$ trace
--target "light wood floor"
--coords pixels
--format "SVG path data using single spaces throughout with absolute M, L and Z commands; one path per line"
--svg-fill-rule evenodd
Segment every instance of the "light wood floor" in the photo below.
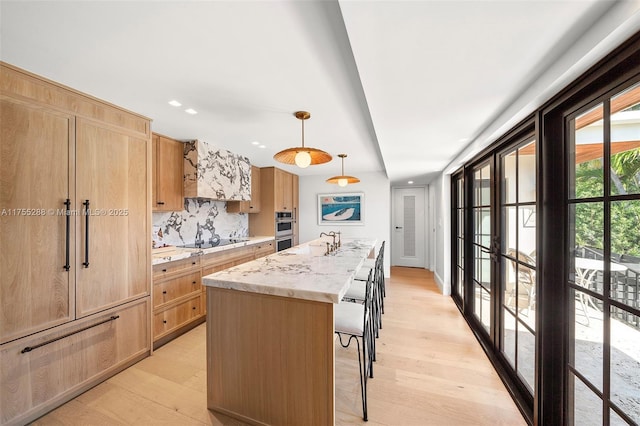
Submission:
M 369 425 L 526 425 L 524 421 L 484 353 L 450 298 L 439 294 L 432 273 L 422 269 L 394 267 L 388 280 L 382 331 L 377 342 L 378 359 L 375 365 L 374 378 L 369 381 Z M 34 425 L 239 425 L 243 423 L 207 411 L 206 404 L 205 324 L 203 324 L 162 347 L 149 357 L 39 419 Z M 336 424 L 363 424 L 355 345 L 346 350 L 336 345 Z

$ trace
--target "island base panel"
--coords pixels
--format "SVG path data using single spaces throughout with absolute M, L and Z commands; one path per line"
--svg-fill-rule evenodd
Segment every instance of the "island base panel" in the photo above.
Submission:
M 207 318 L 207 376 L 208 408 L 255 424 L 300 425 L 334 425 L 334 337 L 333 304 L 240 291 L 208 287 L 207 292 L 208 313 Z

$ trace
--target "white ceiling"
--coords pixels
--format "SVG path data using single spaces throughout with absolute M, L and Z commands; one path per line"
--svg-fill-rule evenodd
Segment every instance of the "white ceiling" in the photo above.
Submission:
M 428 182 L 466 148 L 467 154 L 487 144 L 492 137 L 532 111 L 564 84 L 615 46 L 601 42 L 613 32 L 607 26 L 590 38 L 586 36 L 607 16 L 616 15 L 615 22 L 632 21 L 638 27 L 638 1 L 623 2 L 597 0 L 385 1 L 116 1 L 1 1 L 0 57 L 4 61 L 152 118 L 152 130 L 179 139 L 200 139 L 249 157 L 258 166 L 275 165 L 302 175 L 334 175 L 340 172 L 339 158 L 327 164 L 302 169 L 277 163 L 271 158 L 277 151 L 300 144 L 300 122 L 292 114 L 299 109 L 312 112 L 305 126 L 305 145 L 325 150 L 332 154 L 346 153 L 345 174 L 356 175 L 384 170 L 393 184 Z M 167 104 L 174 98 L 184 105 L 178 109 Z M 198 115 L 186 115 L 184 108 L 197 109 Z M 532 91 L 542 80 L 553 83 Z M 266 146 L 262 149 L 252 144 L 255 140 Z

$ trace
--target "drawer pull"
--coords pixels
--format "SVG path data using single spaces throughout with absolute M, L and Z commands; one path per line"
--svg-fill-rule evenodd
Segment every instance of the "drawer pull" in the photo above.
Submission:
M 165 269 L 162 269 L 162 272 L 167 272 L 167 271 L 166 267 Z
M 168 322 L 165 320 L 163 320 L 163 323 L 165 324 Z
M 197 262 L 193 261 L 195 262 L 192 262 L 192 265 L 196 265 Z
M 107 319 L 92 325 L 85 327 L 50 340 L 39 344 L 34 346 L 27 346 L 20 352 L 24 354 L 33 350 L 49 344 L 68 337 L 81 332 L 100 325 L 109 322 L 113 321 L 119 318 L 119 315 L 114 315 Z
M 196 309 L 195 305 L 194 307 L 192 307 L 193 310 L 197 310 Z
M 195 281 L 193 281 L 192 284 L 197 284 L 197 282 Z
M 164 292 L 163 290 L 163 294 L 167 294 L 167 293 L 166 289 Z

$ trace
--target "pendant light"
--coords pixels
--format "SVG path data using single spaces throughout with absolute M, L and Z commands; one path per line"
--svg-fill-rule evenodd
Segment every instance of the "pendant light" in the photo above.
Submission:
M 345 154 L 338 154 L 342 161 L 342 174 L 339 176 L 335 176 L 330 178 L 325 181 L 328 183 L 337 184 L 341 187 L 345 187 L 349 184 L 357 183 L 361 181 L 357 178 L 352 176 L 348 176 L 344 175 L 344 159 L 348 156 Z
M 310 113 L 306 111 L 298 111 L 294 114 L 296 118 L 302 121 L 302 146 L 300 147 L 289 148 L 275 154 L 273 158 L 278 161 L 287 164 L 296 165 L 301 168 L 305 168 L 311 165 L 323 164 L 332 160 L 332 156 L 326 152 L 315 148 L 309 148 L 304 146 L 304 121 L 310 118 Z

